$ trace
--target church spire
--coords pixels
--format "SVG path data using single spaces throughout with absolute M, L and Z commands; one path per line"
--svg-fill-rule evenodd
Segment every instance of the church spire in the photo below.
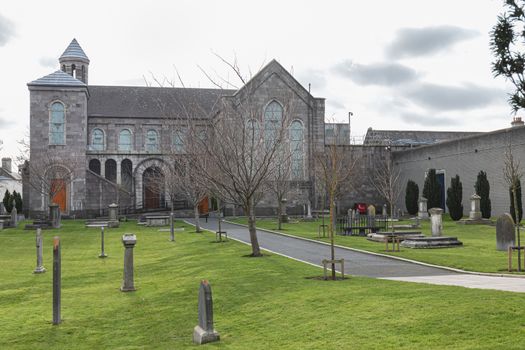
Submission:
M 90 60 L 89 59 L 81 47 L 76 39 L 73 39 L 59 59 L 61 70 L 75 78 L 87 84 L 88 82 L 88 68 Z

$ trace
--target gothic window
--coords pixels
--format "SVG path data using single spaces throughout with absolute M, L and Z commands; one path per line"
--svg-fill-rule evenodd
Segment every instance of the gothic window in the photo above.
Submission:
M 120 131 L 119 136 L 118 150 L 123 151 L 131 151 L 132 149 L 132 136 L 131 131 L 127 129 L 124 129 Z
M 101 164 L 99 160 L 97 159 L 91 159 L 89 162 L 89 170 L 90 170 L 99 175 L 101 174 Z
M 283 109 L 281 105 L 276 101 L 271 101 L 267 106 L 264 113 L 264 118 L 265 140 L 268 146 L 277 137 L 277 133 L 280 127 L 283 115 Z
M 61 102 L 56 102 L 52 104 L 51 109 L 49 137 L 49 145 L 65 145 L 65 113 L 64 106 Z
M 304 133 L 303 126 L 301 122 L 296 120 L 291 123 L 289 131 L 290 144 L 291 158 L 291 170 L 292 178 L 298 180 L 302 179 L 304 175 Z
M 124 159 L 121 163 L 121 183 L 124 189 L 128 191 L 128 192 L 132 192 L 132 164 L 131 160 L 127 159 Z
M 116 161 L 112 159 L 108 159 L 105 163 L 105 178 L 108 180 L 112 182 L 116 182 L 117 178 L 117 166 Z
M 173 148 L 175 152 L 180 153 L 184 152 L 184 147 L 186 131 L 185 129 L 179 129 L 174 132 L 173 137 Z
M 97 128 L 93 130 L 91 136 L 91 149 L 94 150 L 103 150 L 105 149 L 104 144 L 104 133 L 101 129 Z
M 150 152 L 154 151 L 158 151 L 159 147 L 159 139 L 157 131 L 151 129 L 147 131 L 146 136 L 145 149 Z

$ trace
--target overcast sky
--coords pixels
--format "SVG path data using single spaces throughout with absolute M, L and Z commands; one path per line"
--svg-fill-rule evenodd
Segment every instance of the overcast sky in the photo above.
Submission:
M 247 75 L 275 58 L 307 88 L 310 82 L 313 96 L 326 98 L 326 119 L 347 120 L 348 111 L 354 112 L 351 125 L 353 136 L 365 135 L 367 129 L 454 130 L 487 131 L 509 127 L 512 116 L 506 100 L 511 87 L 502 78 L 494 79 L 490 69 L 489 33 L 502 9 L 501 0 L 448 0 L 304 1 L 227 1 L 92 1 L 80 3 L 47 0 L 43 1 L 4 1 L 0 9 L 0 138 L 4 143 L 1 156 L 17 156 L 16 142 L 27 133 L 29 121 L 29 95 L 26 84 L 58 69 L 58 57 L 75 37 L 90 59 L 89 83 L 96 85 L 142 85 L 152 77 L 173 79 L 176 67 L 188 87 L 212 87 L 199 68 L 228 77 L 224 65 L 215 57 L 214 52 L 228 59 L 236 58 Z

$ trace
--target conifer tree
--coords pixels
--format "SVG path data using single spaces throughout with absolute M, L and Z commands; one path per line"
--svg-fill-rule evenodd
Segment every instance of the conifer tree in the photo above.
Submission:
M 516 212 L 514 204 L 515 203 L 512 188 L 513 187 L 509 188 L 510 204 L 510 213 L 515 223 L 520 223 L 522 219 L 523 215 L 522 199 L 521 186 L 521 182 L 518 178 L 516 181 L 515 193 L 516 191 L 516 198 L 517 210 L 518 220 L 516 220 Z
M 435 208 L 441 208 L 441 187 L 438 181 L 435 169 L 429 169 L 427 176 L 425 180 L 423 191 L 423 195 L 427 200 L 427 205 L 428 209 Z
M 451 186 L 447 190 L 447 198 L 446 203 L 452 220 L 457 221 L 461 219 L 463 215 L 462 194 L 462 184 L 459 175 L 457 175 L 451 179 Z
M 408 180 L 406 188 L 405 203 L 407 211 L 410 215 L 416 215 L 418 211 L 418 207 L 419 189 L 417 183 L 416 183 L 412 180 Z
M 477 195 L 481 197 L 480 202 L 480 209 L 483 218 L 490 218 L 491 214 L 491 201 L 489 196 L 490 190 L 490 185 L 488 181 L 486 172 L 481 171 L 478 173 L 477 180 L 475 186 L 475 190 Z

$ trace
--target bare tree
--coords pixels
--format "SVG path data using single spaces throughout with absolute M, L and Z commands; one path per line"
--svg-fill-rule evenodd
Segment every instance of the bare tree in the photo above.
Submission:
M 375 162 L 373 172 L 373 176 L 371 179 L 372 186 L 376 189 L 381 196 L 387 203 L 390 209 L 391 227 L 392 232 L 395 232 L 393 219 L 394 213 L 394 205 L 398 198 L 401 192 L 400 179 L 400 169 L 394 166 L 391 154 L 391 146 L 387 146 L 386 151 L 386 158 L 382 161 Z
M 513 205 L 512 206 L 514 209 L 515 225 L 515 229 L 518 247 L 521 247 L 520 236 L 520 217 L 518 205 L 518 186 L 523 176 L 523 172 L 521 169 L 520 161 L 514 157 L 512 150 L 511 145 L 509 145 L 505 153 L 504 158 L 504 162 L 503 175 L 505 182 L 508 186 L 512 194 Z M 518 253 L 518 271 L 521 271 L 521 253 Z
M 278 229 L 281 230 L 282 228 L 283 219 L 282 215 L 284 202 L 283 201 L 289 194 L 291 187 L 291 177 L 292 173 L 291 168 L 291 155 L 287 145 L 283 145 L 282 149 L 278 151 L 275 159 L 276 163 L 275 171 L 271 175 L 267 184 L 268 189 L 275 196 L 277 207 Z

